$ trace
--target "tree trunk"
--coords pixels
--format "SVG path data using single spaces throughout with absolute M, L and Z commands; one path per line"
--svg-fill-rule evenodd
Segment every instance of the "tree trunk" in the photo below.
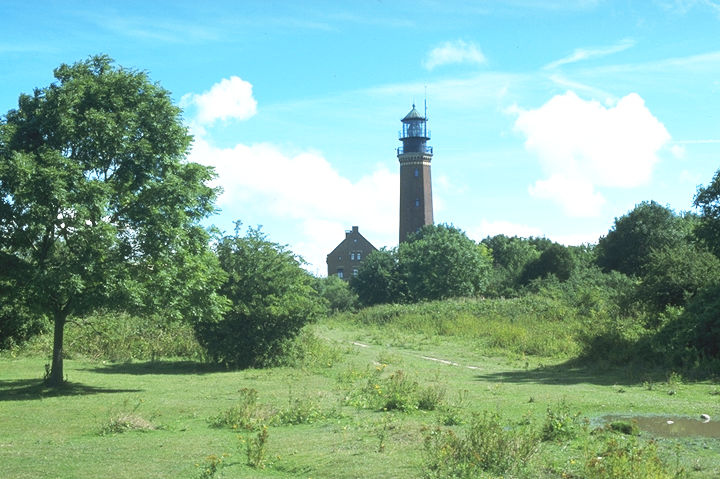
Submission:
M 54 336 L 52 360 L 51 368 L 49 376 L 46 381 L 47 385 L 53 387 L 61 386 L 64 382 L 63 361 L 63 352 L 64 328 L 67 317 L 67 313 L 63 311 L 56 311 L 54 315 Z

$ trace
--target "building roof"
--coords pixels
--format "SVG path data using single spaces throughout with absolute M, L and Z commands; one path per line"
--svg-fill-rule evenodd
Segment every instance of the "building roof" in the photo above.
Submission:
M 400 121 L 407 122 L 405 121 L 416 120 L 426 120 L 426 118 L 421 115 L 420 114 L 415 107 L 414 103 L 412 110 Z

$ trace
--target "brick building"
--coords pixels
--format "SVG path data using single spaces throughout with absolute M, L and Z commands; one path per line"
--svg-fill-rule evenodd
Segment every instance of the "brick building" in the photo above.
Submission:
M 365 258 L 372 252 L 378 250 L 372 244 L 359 233 L 358 226 L 353 226 L 351 230 L 347 230 L 345 239 L 327 256 L 328 276 L 335 275 L 343 279 L 348 280 L 352 276 L 356 275 L 360 265 Z

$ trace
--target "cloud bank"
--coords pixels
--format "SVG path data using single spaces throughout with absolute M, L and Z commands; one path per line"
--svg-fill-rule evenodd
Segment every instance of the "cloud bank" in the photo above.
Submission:
M 513 128 L 526 137 L 525 149 L 536 156 L 547 177 L 537 181 L 529 189 L 530 194 L 537 198 L 549 199 L 562 206 L 568 215 L 578 217 L 590 217 L 599 215 L 606 198 L 595 189 L 599 187 L 630 188 L 646 184 L 650 181 L 653 168 L 659 160 L 658 153 L 670 141 L 670 136 L 663 124 L 651 114 L 640 95 L 632 93 L 622 98 L 613 106 L 607 107 L 596 101 L 583 100 L 571 91 L 561 95 L 557 95 L 536 110 L 520 110 Z

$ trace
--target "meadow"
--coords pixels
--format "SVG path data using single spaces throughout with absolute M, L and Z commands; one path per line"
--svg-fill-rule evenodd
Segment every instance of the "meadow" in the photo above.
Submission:
M 690 380 L 678 372 L 634 364 L 616 366 L 598 361 L 578 361 L 584 326 L 558 316 L 550 304 L 472 300 L 378 307 L 336 315 L 306 327 L 280 366 L 262 369 L 228 370 L 204 361 L 201 350 L 181 324 L 150 335 L 142 319 L 117 316 L 95 318 L 111 336 L 98 335 L 87 323 L 69 326 L 66 371 L 68 382 L 62 389 L 45 389 L 41 378 L 49 352 L 50 340 L 44 336 L 0 355 L 0 477 L 19 478 L 304 477 L 308 478 L 501 477 L 543 478 L 678 477 L 702 478 L 720 476 L 720 439 L 700 435 L 668 437 L 638 429 L 631 416 L 695 419 L 706 413 L 712 417 L 707 429 L 716 428 L 720 411 L 720 385 L 714 379 Z M 611 422 L 605 416 L 621 416 Z

